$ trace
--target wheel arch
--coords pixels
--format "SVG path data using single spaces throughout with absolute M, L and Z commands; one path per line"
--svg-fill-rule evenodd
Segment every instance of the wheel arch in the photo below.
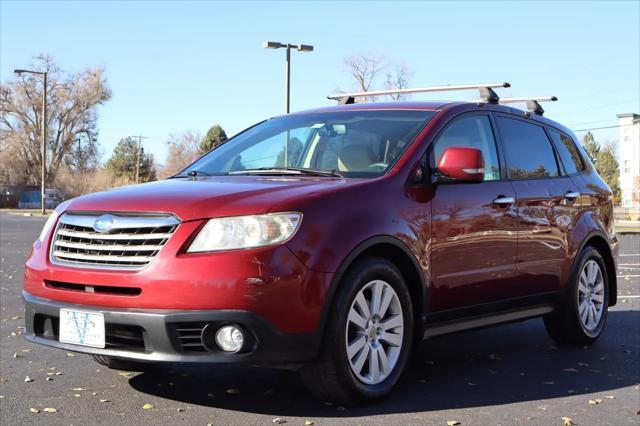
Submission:
M 414 338 L 421 341 L 425 301 L 425 279 L 415 255 L 404 242 L 394 237 L 388 236 L 376 236 L 364 241 L 351 251 L 338 268 L 325 298 L 319 329 L 323 340 L 327 320 L 336 295 L 344 277 L 351 267 L 363 258 L 374 256 L 385 258 L 394 264 L 400 271 L 409 289 L 414 313 Z
M 617 302 L 617 276 L 616 263 L 610 246 L 606 238 L 599 232 L 593 232 L 586 237 L 582 244 L 578 253 L 581 253 L 584 248 L 588 246 L 595 247 L 604 259 L 610 286 L 609 291 L 609 306 L 614 306 Z M 578 257 L 575 258 L 574 263 L 578 261 Z

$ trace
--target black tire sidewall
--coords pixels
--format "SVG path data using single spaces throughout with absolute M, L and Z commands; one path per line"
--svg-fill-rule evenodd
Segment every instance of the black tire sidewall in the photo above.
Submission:
M 360 263 L 346 275 L 338 298 L 335 305 L 335 316 L 332 322 L 333 330 L 331 342 L 327 342 L 335 347 L 332 353 L 332 360 L 338 374 L 338 379 L 354 398 L 358 400 L 371 400 L 380 398 L 389 393 L 401 377 L 409 359 L 413 338 L 413 312 L 410 293 L 399 270 L 391 263 L 381 258 L 370 258 Z M 346 327 L 349 310 L 356 295 L 367 283 L 378 279 L 386 282 L 396 291 L 402 307 L 404 324 L 404 335 L 400 355 L 392 372 L 387 378 L 380 383 L 373 385 L 365 384 L 358 379 L 351 369 L 346 354 Z
M 586 247 L 581 254 L 579 262 L 573 276 L 572 284 L 568 298 L 570 301 L 570 314 L 575 322 L 579 331 L 585 338 L 594 340 L 598 338 L 604 329 L 607 317 L 609 304 L 608 305 L 610 288 L 608 272 L 603 258 L 599 252 L 592 247 Z M 586 264 L 589 260 L 594 260 L 600 268 L 603 277 L 604 287 L 604 310 L 600 322 L 595 330 L 590 331 L 585 328 L 579 314 L 579 304 L 578 287 L 581 274 L 583 269 Z

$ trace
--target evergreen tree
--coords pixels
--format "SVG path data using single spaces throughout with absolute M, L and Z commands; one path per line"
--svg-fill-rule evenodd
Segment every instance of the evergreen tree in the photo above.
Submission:
M 134 183 L 136 180 L 136 167 L 138 152 L 138 139 L 130 137 L 125 137 L 120 140 L 114 149 L 113 153 L 106 166 L 114 178 L 120 183 L 125 184 Z M 140 155 L 139 176 L 139 183 L 156 180 L 156 173 L 153 156 L 145 152 L 141 149 Z
M 219 125 L 215 125 L 210 128 L 200 144 L 198 149 L 200 154 L 204 154 L 210 151 L 225 142 L 228 138 L 223 128 Z

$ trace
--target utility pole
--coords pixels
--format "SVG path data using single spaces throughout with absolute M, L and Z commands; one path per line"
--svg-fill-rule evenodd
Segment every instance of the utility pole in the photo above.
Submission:
M 140 175 L 140 164 L 142 149 L 141 142 L 142 144 L 142 139 L 146 139 L 147 137 L 139 135 L 140 136 L 132 136 L 132 138 L 137 138 L 138 140 L 137 148 L 135 176 L 135 183 L 137 184 L 139 183 Z

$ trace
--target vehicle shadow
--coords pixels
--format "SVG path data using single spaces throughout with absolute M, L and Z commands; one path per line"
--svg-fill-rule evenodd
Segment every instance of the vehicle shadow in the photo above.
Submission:
M 161 397 L 198 405 L 263 414 L 294 416 L 335 417 L 353 417 L 380 414 L 404 413 L 495 405 L 562 397 L 572 394 L 603 392 L 638 384 L 640 380 L 640 311 L 610 311 L 605 332 L 599 341 L 591 347 L 557 347 L 547 335 L 541 319 L 437 338 L 424 343 L 415 354 L 403 381 L 389 398 L 369 406 L 343 408 L 318 400 L 308 392 L 295 372 L 234 365 L 189 365 L 171 364 L 130 379 L 130 385 L 138 391 Z

